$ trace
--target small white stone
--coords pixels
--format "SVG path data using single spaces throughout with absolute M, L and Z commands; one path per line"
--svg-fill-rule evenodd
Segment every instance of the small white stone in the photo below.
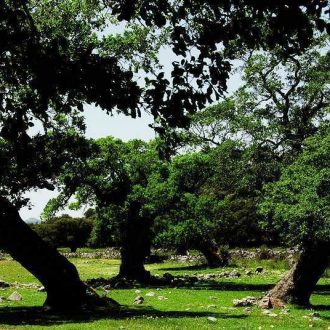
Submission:
M 217 319 L 214 317 L 207 317 L 207 319 L 208 321 L 213 323 L 217 322 Z
M 21 301 L 23 299 L 21 295 L 16 291 L 12 293 L 8 298 L 9 301 Z

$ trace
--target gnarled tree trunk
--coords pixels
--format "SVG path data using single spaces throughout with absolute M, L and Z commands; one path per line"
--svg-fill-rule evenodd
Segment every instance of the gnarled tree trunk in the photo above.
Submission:
M 330 245 L 325 243 L 315 242 L 315 243 L 307 245 L 303 248 L 297 261 L 288 274 L 287 273 L 266 296 L 279 299 L 285 302 L 291 303 L 303 306 L 308 306 L 310 303 L 310 297 L 318 281 L 319 280 L 329 264 Z
M 135 202 L 130 208 L 127 218 L 121 230 L 122 239 L 121 256 L 121 264 L 119 273 L 119 277 L 123 277 L 129 279 L 136 280 L 140 282 L 148 282 L 150 279 L 150 273 L 145 269 L 144 264 L 146 257 L 150 255 L 151 242 L 150 235 L 150 222 L 148 219 L 144 219 L 139 216 L 140 206 Z
M 210 240 L 206 240 L 202 242 L 200 242 L 197 246 L 198 250 L 204 255 L 207 261 L 209 267 L 214 268 L 220 267 L 224 266 L 224 263 L 219 253 L 219 249 L 217 245 L 214 241 Z
M 59 310 L 78 309 L 89 305 L 105 303 L 104 301 L 95 294 L 88 294 L 86 285 L 80 280 L 76 267 L 64 257 L 58 253 L 56 249 L 51 247 L 40 238 L 20 217 L 17 209 L 4 198 L 0 198 L 0 248 L 5 250 L 17 261 L 37 278 L 45 287 L 47 294 L 47 298 L 44 305 L 49 308 Z

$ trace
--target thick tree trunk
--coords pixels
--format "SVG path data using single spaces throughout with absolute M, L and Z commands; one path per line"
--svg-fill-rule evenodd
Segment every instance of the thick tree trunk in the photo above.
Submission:
M 198 249 L 205 257 L 207 261 L 209 267 L 214 268 L 225 266 L 224 265 L 223 261 L 219 253 L 219 249 L 217 245 L 214 241 L 210 240 L 206 240 L 198 244 Z
M 150 235 L 150 220 L 139 217 L 139 212 L 140 208 L 138 204 L 135 204 L 130 206 L 130 210 L 127 219 L 122 228 L 121 266 L 120 267 L 119 276 L 128 279 L 136 280 L 140 282 L 148 282 L 150 279 L 150 272 L 146 271 L 144 264 L 146 257 L 150 255 L 151 242 Z
M 17 210 L 6 199 L 0 198 L 0 248 L 6 250 L 17 261 L 37 278 L 45 287 L 47 294 L 47 298 L 44 305 L 48 308 L 59 310 L 77 309 L 88 306 L 90 304 L 98 304 L 104 301 L 94 294 L 89 294 L 87 290 L 87 286 L 81 281 L 75 266 L 64 257 L 58 253 L 56 249 L 51 247 L 46 243 L 21 219 Z
M 323 243 L 315 243 L 304 247 L 297 261 L 288 274 L 283 277 L 267 295 L 267 296 L 278 299 L 288 303 L 291 303 L 303 306 L 308 306 L 310 303 L 310 297 L 318 281 L 319 280 L 329 264 L 330 245 Z

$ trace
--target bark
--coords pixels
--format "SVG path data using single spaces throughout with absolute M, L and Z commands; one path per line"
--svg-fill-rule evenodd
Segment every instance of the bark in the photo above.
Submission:
M 285 275 L 267 295 L 272 298 L 280 299 L 284 302 L 291 303 L 303 306 L 308 306 L 310 303 L 310 297 L 315 288 L 316 285 L 329 264 L 330 245 L 325 243 L 313 243 L 305 246 L 301 252 L 298 259 L 287 275 Z
M 150 273 L 145 269 L 144 264 L 146 257 L 150 255 L 151 243 L 151 237 L 150 229 L 151 225 L 149 220 L 141 218 L 139 215 L 140 206 L 136 203 L 131 206 L 127 218 L 122 228 L 121 266 L 120 265 L 119 277 L 135 280 L 142 282 L 148 282 L 150 279 Z
M 17 209 L 6 200 L 2 198 L 0 200 L 0 248 L 6 250 L 18 262 L 38 279 L 46 289 L 47 297 L 45 304 L 47 308 L 59 310 L 78 309 L 93 304 L 98 304 L 105 301 L 94 294 L 89 294 L 86 285 L 80 280 L 76 267 L 64 257 L 58 253 L 56 249 L 50 246 L 39 237 L 20 217 Z
M 214 268 L 220 267 L 224 266 L 224 263 L 219 253 L 219 249 L 217 245 L 214 241 L 210 240 L 205 240 L 207 241 L 202 242 L 198 245 L 198 249 L 205 257 L 207 261 L 209 267 Z

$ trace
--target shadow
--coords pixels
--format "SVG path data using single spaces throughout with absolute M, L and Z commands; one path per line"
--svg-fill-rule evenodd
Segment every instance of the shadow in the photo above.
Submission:
M 320 284 L 316 285 L 316 287 L 314 291 L 315 294 L 322 295 L 329 295 L 330 293 L 330 285 L 326 284 Z
M 152 289 L 160 287 L 165 288 L 189 289 L 194 290 L 210 290 L 233 291 L 258 291 L 262 292 L 267 291 L 274 287 L 275 283 L 255 284 L 240 282 L 230 281 L 230 278 L 210 279 L 199 279 L 195 276 L 174 276 L 172 281 L 161 279 L 163 278 L 152 277 L 152 281 L 138 283 L 138 288 Z M 110 284 L 114 285 L 113 287 L 118 289 L 132 289 L 137 287 L 133 281 L 120 283 L 112 283 L 115 278 L 109 279 L 104 279 L 100 278 L 98 279 L 88 279 L 87 284 L 92 286 L 95 289 Z
M 5 307 L 0 309 L 0 324 L 13 325 L 24 325 L 53 326 L 72 323 L 85 323 L 103 319 L 124 320 L 128 318 L 164 317 L 169 318 L 206 317 L 213 316 L 220 319 L 242 319 L 248 316 L 243 314 L 239 315 L 229 315 L 225 313 L 178 311 L 160 311 L 147 306 L 133 308 L 130 306 L 123 306 L 118 310 L 100 309 L 87 312 L 75 313 L 66 314 L 66 313 L 52 313 L 45 312 L 41 307 Z
M 316 311 L 330 311 L 330 305 L 311 305 L 311 308 Z M 330 319 L 330 317 L 326 317 L 329 319 Z

